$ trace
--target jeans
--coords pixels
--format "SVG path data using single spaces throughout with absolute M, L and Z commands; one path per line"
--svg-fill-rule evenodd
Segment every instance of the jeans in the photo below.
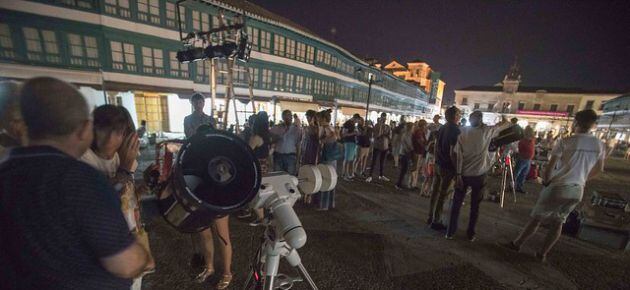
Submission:
M 374 169 L 376 165 L 376 160 L 378 155 L 380 161 L 379 176 L 383 176 L 384 174 L 384 164 L 386 155 L 388 151 L 389 150 L 382 150 L 374 148 L 370 167 L 370 171 L 369 176 L 372 176 L 373 174 Z
M 408 173 L 411 159 L 408 154 L 402 154 L 404 155 L 400 155 L 400 172 L 397 183 L 395 184 L 399 187 L 403 187 L 403 181 L 405 177 L 406 174 Z
M 450 220 L 447 231 L 447 236 L 453 236 L 457 230 L 459 216 L 461 207 L 466 195 L 469 186 L 471 189 L 471 205 L 469 223 L 467 232 L 468 238 L 475 236 L 475 229 L 479 214 L 479 208 L 480 204 L 483 199 L 483 191 L 485 187 L 485 175 L 479 176 L 463 176 L 463 188 L 456 188 L 451 206 Z
M 432 186 L 431 198 L 430 198 L 429 221 L 430 223 L 435 222 L 440 222 L 441 220 L 442 211 L 444 206 L 444 201 L 448 196 L 448 189 L 452 186 L 455 175 L 454 169 L 445 169 L 435 163 L 435 174 Z
M 315 200 L 317 205 L 319 209 L 327 209 L 334 208 L 335 206 L 335 190 L 333 189 L 332 191 L 320 192 L 316 193 L 315 196 Z M 329 161 L 325 161 L 321 163 L 333 166 L 336 171 L 337 167 L 337 160 L 333 160 Z
M 289 154 L 274 153 L 274 171 L 284 171 L 290 174 L 291 175 L 297 175 L 296 164 L 297 159 L 296 158 L 296 154 L 293 153 Z
M 518 159 L 516 166 L 514 169 L 514 175 L 516 178 L 516 189 L 522 190 L 523 185 L 529 173 L 530 168 L 531 164 L 531 160 L 527 159 Z

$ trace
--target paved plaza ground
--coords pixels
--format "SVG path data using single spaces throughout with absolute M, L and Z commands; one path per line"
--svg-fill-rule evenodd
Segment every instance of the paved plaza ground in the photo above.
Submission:
M 533 258 L 534 251 L 540 246 L 546 230 L 542 229 L 519 254 L 497 246 L 496 242 L 513 238 L 524 224 L 540 190 L 540 185 L 529 183 L 525 187 L 530 194 L 526 196 L 519 195 L 517 203 L 507 203 L 503 210 L 497 203 L 482 202 L 478 230 L 478 240 L 473 243 L 466 240 L 464 232 L 468 214 L 468 201 L 463 208 L 459 232 L 454 240 L 444 240 L 444 234 L 427 228 L 425 224 L 429 200 L 414 191 L 396 191 L 391 183 L 378 182 L 369 184 L 359 181 L 340 181 L 337 190 L 337 208 L 326 212 L 316 211 L 297 202 L 296 208 L 308 235 L 307 245 L 299 250 L 305 266 L 310 272 L 320 289 L 427 289 L 450 288 L 493 289 L 630 289 L 630 253 L 599 246 L 564 235 L 549 257 L 547 264 L 541 264 Z M 188 264 L 191 255 L 190 236 L 179 233 L 169 226 L 158 216 L 149 217 L 150 235 L 153 253 L 157 261 L 157 272 L 145 278 L 144 289 L 213 289 L 217 279 L 196 285 L 192 280 L 196 272 Z M 248 270 L 249 260 L 253 253 L 262 229 L 249 227 L 246 222 L 231 217 L 231 237 L 234 245 L 234 282 L 231 289 L 241 289 Z M 630 162 L 618 159 L 610 159 L 605 172 L 587 186 L 587 195 L 597 188 L 626 193 L 630 172 Z M 488 180 L 490 191 L 498 186 L 499 178 L 492 177 Z M 294 271 L 285 265 L 280 272 L 296 275 Z M 393 178 L 397 174 L 392 167 L 388 167 L 387 175 Z M 305 283 L 299 283 L 293 289 L 309 289 Z

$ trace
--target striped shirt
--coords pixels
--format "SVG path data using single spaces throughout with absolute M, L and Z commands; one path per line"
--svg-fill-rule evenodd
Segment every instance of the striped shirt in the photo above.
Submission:
M 75 159 L 52 147 L 46 145 L 12 149 L 9 158 L 0 164 L 0 240 L 0 283 L 3 289 L 130 289 L 131 280 L 119 278 L 108 272 L 100 264 L 99 259 L 117 254 L 131 245 L 134 241 L 120 209 L 120 200 L 103 175 L 86 164 Z

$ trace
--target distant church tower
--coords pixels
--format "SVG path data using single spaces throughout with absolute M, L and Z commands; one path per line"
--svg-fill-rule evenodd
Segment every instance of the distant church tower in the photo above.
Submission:
M 512 113 L 513 101 L 515 101 L 514 97 L 518 89 L 519 85 L 521 81 L 520 69 L 518 64 L 518 60 L 516 57 L 514 62 L 505 76 L 502 82 L 503 91 L 500 102 L 499 101 L 500 107 L 497 108 L 500 110 L 500 113 Z

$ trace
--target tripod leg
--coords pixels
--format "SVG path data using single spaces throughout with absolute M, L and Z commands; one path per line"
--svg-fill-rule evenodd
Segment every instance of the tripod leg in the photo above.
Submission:
M 276 255 L 268 255 L 265 260 L 265 278 L 264 289 L 267 290 L 273 290 L 274 288 L 274 280 L 278 273 L 278 271 L 280 256 Z
M 318 290 L 318 288 L 314 282 L 310 275 L 302 264 L 301 263 L 297 265 L 297 268 L 301 275 L 303 279 L 307 281 L 311 288 L 311 289 L 316 290 Z
M 318 288 L 309 274 L 301 262 L 301 259 L 296 249 L 291 249 L 290 253 L 285 257 L 285 258 L 289 264 L 297 269 L 301 276 L 310 286 L 313 290 L 318 290 Z
M 502 165 L 502 179 L 501 183 L 500 202 L 500 207 L 503 208 L 504 206 L 504 202 L 506 186 L 506 174 L 505 165 Z
M 243 288 L 244 290 L 248 290 L 249 289 L 251 285 L 250 283 L 252 282 L 254 274 L 254 270 L 251 270 L 249 273 L 249 274 Z
M 511 179 L 512 191 L 514 199 L 514 203 L 516 203 L 516 198 L 515 183 L 515 179 L 513 173 L 513 168 L 512 163 L 510 160 L 509 168 L 509 172 Z

